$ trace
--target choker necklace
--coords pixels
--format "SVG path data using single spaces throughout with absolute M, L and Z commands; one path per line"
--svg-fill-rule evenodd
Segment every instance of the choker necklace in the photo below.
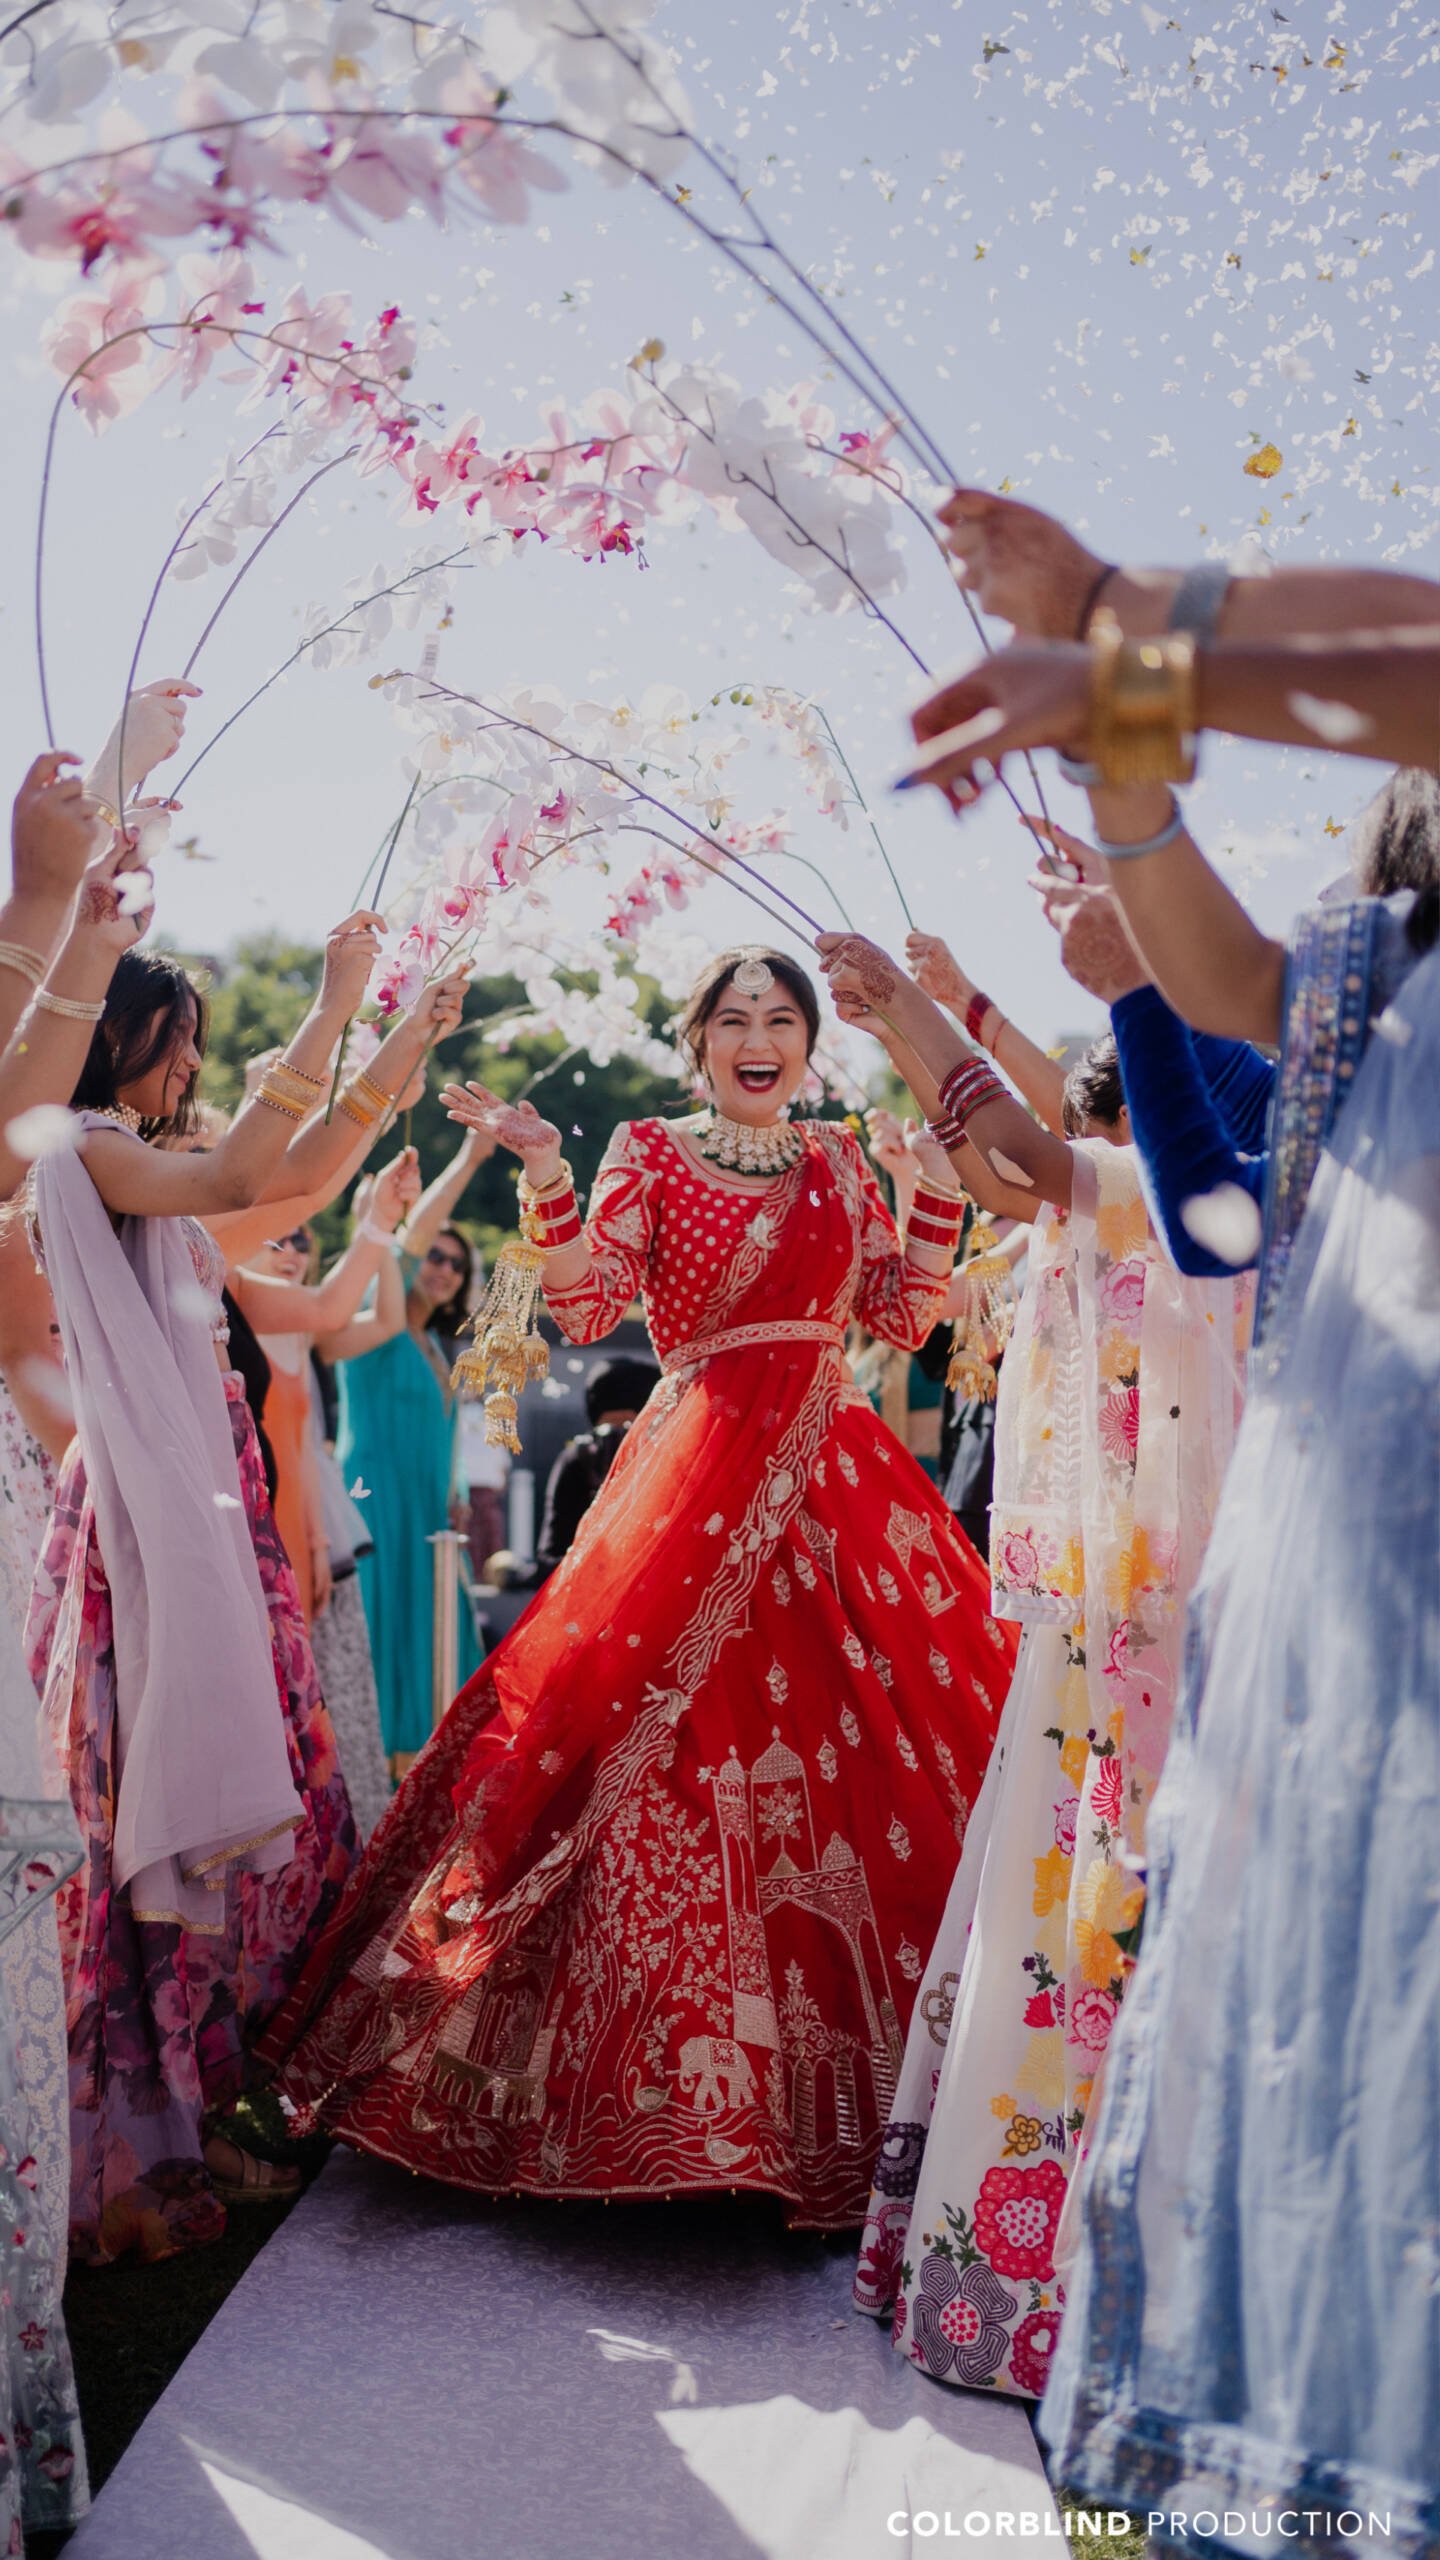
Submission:
M 723 1167 L 743 1174 L 778 1175 L 791 1169 L 800 1161 L 806 1147 L 801 1129 L 786 1121 L 759 1127 L 728 1118 L 713 1108 L 689 1133 L 700 1154 Z
M 97 1108 L 94 1116 L 112 1120 L 130 1132 L 138 1135 L 143 1125 L 143 1116 L 131 1106 L 118 1104 Z

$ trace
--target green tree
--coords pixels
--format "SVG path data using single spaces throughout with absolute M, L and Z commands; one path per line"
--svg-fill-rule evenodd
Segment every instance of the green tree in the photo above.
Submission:
M 430 1059 L 425 1093 L 404 1126 L 383 1135 L 370 1162 L 385 1163 L 407 1138 L 418 1148 L 424 1181 L 432 1180 L 453 1154 L 461 1134 L 445 1115 L 439 1089 L 448 1081 L 482 1080 L 508 1100 L 527 1092 L 559 1128 L 583 1199 L 617 1122 L 674 1110 L 682 1088 L 620 1058 L 601 1068 L 584 1056 L 570 1054 L 557 1034 L 521 1035 L 503 1053 L 490 1044 L 487 1027 L 524 1006 L 524 988 L 512 978 L 480 980 L 469 990 L 461 1028 Z M 243 1097 L 245 1068 L 253 1057 L 290 1039 L 320 978 L 321 950 L 268 934 L 246 939 L 210 965 L 210 1033 L 201 1090 L 206 1099 L 232 1112 Z M 459 1204 L 459 1221 L 487 1256 L 516 1228 L 514 1160 L 497 1154 L 475 1177 Z M 328 1254 L 344 1240 L 346 1212 L 342 1201 L 318 1222 L 322 1245 Z M 643 989 L 650 1028 L 663 1034 L 670 1010 L 656 988 Z

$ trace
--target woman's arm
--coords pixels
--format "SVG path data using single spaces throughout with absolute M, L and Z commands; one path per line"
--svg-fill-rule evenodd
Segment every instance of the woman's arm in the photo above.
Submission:
M 406 1093 L 423 1069 L 427 1050 L 455 1030 L 462 1016 L 469 971 L 462 969 L 427 985 L 412 1012 L 387 1036 L 363 1074 L 348 1077 L 329 1119 L 318 1109 L 292 1141 L 258 1197 L 263 1202 L 323 1188 L 350 1159 L 357 1128 L 372 1144 L 405 1103 Z
M 977 1045 L 988 1052 L 1047 1128 L 1063 1138 L 1064 1070 L 1033 1043 L 965 973 L 942 938 L 912 930 L 905 951 L 913 975 L 922 992 L 954 1014 Z
M 984 612 L 1008 620 L 1018 633 L 1065 640 L 1078 638 L 1098 604 L 1115 616 L 1127 637 L 1151 637 L 1165 630 L 1186 572 L 1176 568 L 1133 568 L 1108 563 L 1048 513 L 1028 503 L 975 488 L 960 488 L 940 511 L 947 545 L 960 567 L 960 584 L 975 596 Z M 1231 576 L 1218 612 L 1217 635 L 1227 640 L 1264 642 L 1301 632 L 1328 633 L 1440 624 L 1440 587 L 1432 580 L 1362 564 L 1351 567 L 1313 564 Z
M 1220 642 L 1194 651 L 1196 726 L 1262 740 L 1435 771 L 1440 768 L 1440 627 L 1439 623 L 1426 628 L 1351 634 L 1339 641 L 1303 637 L 1246 646 Z M 1092 649 L 1079 643 L 1015 642 L 933 694 L 912 717 L 923 751 L 896 788 L 927 782 L 974 801 L 977 763 L 990 772 L 1009 754 L 1046 746 L 1084 753 L 1092 719 Z
M 121 911 L 119 877 L 133 865 L 131 850 L 118 836 L 85 872 L 70 927 L 0 1060 L 0 1197 L 8 1197 L 24 1177 L 28 1160 L 16 1153 L 8 1132 L 22 1113 L 42 1105 L 67 1106 L 80 1076 L 91 1044 L 97 1016 L 121 953 L 140 939 L 152 920 L 149 906 L 133 914 Z M 7 993 L 12 972 L 0 970 L 0 993 Z
M 406 1219 L 404 1238 L 405 1250 L 417 1259 L 422 1258 L 449 1217 L 475 1171 L 495 1153 L 497 1141 L 488 1129 L 469 1127 L 456 1154 L 441 1174 L 423 1191 Z
M 395 1233 L 409 1199 L 418 1193 L 418 1159 L 410 1148 L 383 1170 L 374 1184 L 365 1219 L 335 1266 L 319 1284 L 286 1281 L 267 1273 L 241 1269 L 231 1272 L 229 1284 L 256 1334 L 300 1333 L 312 1336 L 332 1336 L 352 1319 L 383 1260 L 393 1260 Z
M 402 1331 L 406 1321 L 406 1293 L 401 1256 L 394 1248 L 381 1261 L 372 1305 L 352 1317 L 349 1322 L 315 1344 L 322 1357 L 332 1364 L 361 1356 L 382 1346 Z
M 0 944 L 10 946 L 12 954 L 0 967 L 0 1044 L 9 1042 L 60 941 L 71 902 L 94 852 L 94 812 L 79 778 L 64 769 L 78 760 L 67 753 L 47 753 L 34 760 L 11 807 L 12 887 L 0 910 Z M 49 1098 L 68 1102 L 70 1088 Z
M 52 1297 L 47 1280 L 36 1267 L 24 1218 L 15 1210 L 0 1219 L 0 1367 L 22 1423 L 56 1463 L 64 1456 L 74 1432 L 73 1405 L 59 1350 Z
M 510 1107 L 480 1084 L 446 1086 L 442 1095 L 450 1117 L 471 1129 L 482 1130 L 520 1158 L 530 1217 L 549 1240 L 543 1244 L 543 1288 L 548 1310 L 565 1337 L 577 1343 L 595 1341 L 615 1328 L 641 1288 L 654 1231 L 654 1177 L 637 1158 L 629 1124 L 617 1130 L 599 1170 L 583 1227 L 573 1184 L 561 1153 L 560 1133 L 527 1101 Z
M 887 953 L 853 935 L 827 934 L 816 944 L 843 1018 L 858 1020 L 857 1007 L 871 1017 L 864 1025 L 876 1033 L 929 1121 L 940 1113 L 940 1086 L 955 1067 L 978 1062 L 979 1053 Z M 991 1212 L 1032 1221 L 1043 1202 L 1068 1207 L 1071 1189 L 1070 1146 L 1034 1120 L 1009 1094 L 988 1098 L 969 1116 L 964 1145 L 950 1152 L 950 1162 L 971 1197 Z

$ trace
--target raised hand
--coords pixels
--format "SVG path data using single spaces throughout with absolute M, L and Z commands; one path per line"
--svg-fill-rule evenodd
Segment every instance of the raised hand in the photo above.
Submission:
M 903 1126 L 897 1116 L 887 1109 L 876 1107 L 865 1113 L 865 1124 L 872 1158 L 892 1180 L 903 1178 L 910 1170 L 910 1151 L 906 1141 L 911 1123 Z
M 997 770 L 1007 754 L 1040 745 L 1076 750 L 1084 742 L 1090 717 L 1090 653 L 1083 644 L 1014 642 L 935 693 L 912 716 L 912 728 L 924 751 L 895 787 L 904 790 L 928 782 L 944 790 L 956 807 L 975 794 L 978 765 Z
M 983 612 L 1009 621 L 1019 635 L 1071 640 L 1079 636 L 1079 620 L 1106 565 L 1054 518 L 1030 504 L 974 488 L 958 488 L 939 512 L 947 547 L 957 563 L 959 584 L 975 596 Z
M 1105 886 L 1060 882 L 1044 874 L 1032 876 L 1029 885 L 1038 892 L 1046 919 L 1058 933 L 1063 966 L 1077 984 L 1108 1005 L 1150 981 L 1149 972 L 1131 940 L 1113 893 Z
M 129 698 L 122 722 L 118 720 L 86 780 L 89 793 L 118 809 L 120 791 L 133 792 L 155 767 L 176 754 L 184 734 L 187 701 L 200 697 L 200 688 L 180 677 L 164 677 L 137 689 Z M 121 772 L 123 726 L 123 768 Z
M 857 1000 L 871 1011 L 882 1013 L 899 988 L 902 974 L 893 960 L 879 946 L 856 934 L 835 932 L 820 935 L 815 946 L 837 1007 L 842 997 Z
M 912 929 L 906 940 L 906 958 L 911 974 L 927 997 L 963 1017 L 976 988 L 961 969 L 949 947 L 940 937 Z
M 1062 861 L 1069 864 L 1082 882 L 1105 887 L 1107 880 L 1106 865 L 1096 847 L 1047 820 L 1027 814 L 1020 821 L 1042 844 L 1052 848 Z
M 73 935 L 85 937 L 117 956 L 137 944 L 149 929 L 154 913 L 153 878 L 148 868 L 138 860 L 128 837 L 112 832 L 110 844 L 86 868 L 77 900 Z
M 374 910 L 357 910 L 332 929 L 326 939 L 322 983 L 317 1001 L 319 1011 L 349 1020 L 363 1001 L 368 981 L 380 951 L 380 938 L 386 927 L 386 919 Z
M 392 1234 L 421 1195 L 421 1179 L 418 1155 L 413 1148 L 406 1148 L 376 1176 L 369 1198 L 367 1215 Z
M 12 807 L 12 848 L 14 889 L 17 897 L 43 899 L 58 907 L 69 903 L 95 850 L 93 835 L 94 812 L 79 776 L 65 769 L 80 761 L 73 753 L 47 752 L 36 758 L 23 779 Z
M 460 1027 L 466 991 L 469 983 L 469 971 L 467 966 L 435 980 L 426 986 L 411 1013 L 411 1022 L 426 1031 L 428 1047 L 449 1036 Z
M 486 1133 L 500 1146 L 519 1157 L 528 1179 L 538 1188 L 560 1168 L 562 1145 L 559 1129 L 544 1119 L 529 1100 L 509 1105 L 482 1084 L 472 1082 L 465 1085 L 451 1084 L 442 1089 L 441 1099 L 449 1117 L 469 1129 Z

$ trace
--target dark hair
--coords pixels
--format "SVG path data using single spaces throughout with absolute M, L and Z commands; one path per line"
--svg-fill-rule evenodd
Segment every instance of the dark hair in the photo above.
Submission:
M 436 1304 L 426 1317 L 426 1325 L 448 1332 L 456 1331 L 469 1312 L 474 1279 L 474 1256 L 470 1238 L 456 1225 L 446 1224 L 439 1229 L 434 1240 L 437 1244 L 444 1239 L 459 1247 L 464 1260 L 464 1271 L 448 1298 Z
M 176 958 L 162 953 L 130 950 L 119 958 L 71 1104 L 75 1110 L 114 1108 L 123 1090 L 149 1073 L 192 1036 L 203 1057 L 209 1030 L 209 1001 Z M 144 1123 L 142 1135 L 189 1135 L 200 1125 L 196 1101 L 197 1076 L 192 1077 L 172 1117 Z
M 606 1412 L 630 1410 L 639 1411 L 659 1381 L 660 1371 L 655 1362 L 642 1358 L 621 1356 L 600 1361 L 587 1377 L 584 1393 L 588 1419 L 593 1429 Z
M 1066 1135 L 1075 1139 L 1086 1135 L 1092 1124 L 1115 1127 L 1126 1102 L 1116 1041 L 1108 1032 L 1095 1040 L 1069 1070 L 1064 1081 L 1063 1118 Z
M 1417 896 L 1406 927 L 1413 948 L 1422 953 L 1433 947 L 1440 918 L 1440 778 L 1422 769 L 1401 768 L 1385 783 L 1352 824 L 1350 852 L 1351 864 L 1360 895 L 1385 898 L 1400 891 L 1413 890 Z
M 677 1026 L 676 1035 L 681 1052 L 697 1075 L 703 1073 L 704 1033 L 738 967 L 749 960 L 762 960 L 796 1001 L 805 1024 L 807 1059 L 813 1052 L 821 1024 L 819 1002 L 811 980 L 795 961 L 770 949 L 752 946 L 728 950 L 712 959 L 694 986 Z

